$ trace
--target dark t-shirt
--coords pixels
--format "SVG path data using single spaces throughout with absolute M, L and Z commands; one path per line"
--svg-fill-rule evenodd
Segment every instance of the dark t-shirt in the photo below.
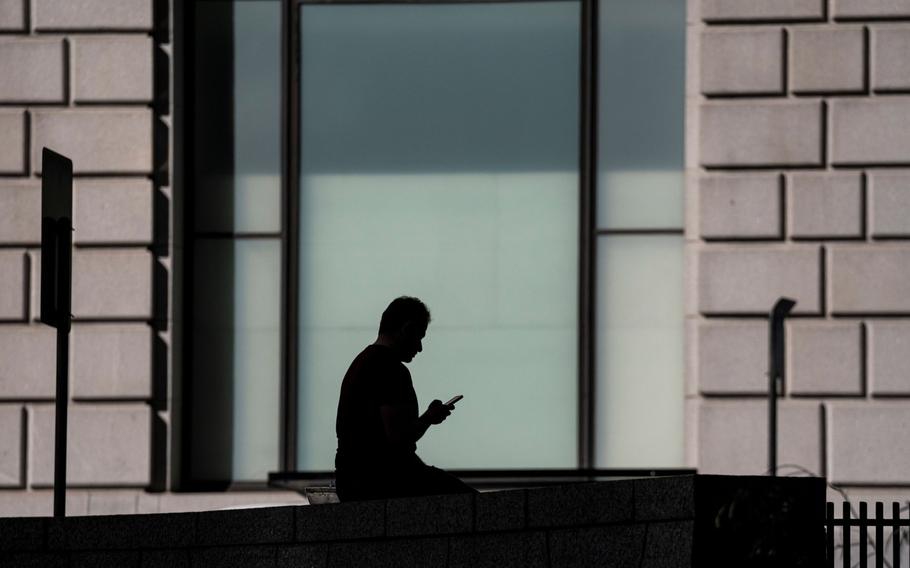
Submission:
M 368 345 L 353 361 L 343 379 L 336 420 L 336 434 L 338 439 L 337 468 L 361 468 L 367 464 L 371 467 L 397 468 L 416 458 L 416 443 L 412 441 L 404 446 L 395 447 L 386 438 L 380 408 L 384 405 L 396 406 L 404 410 L 408 419 L 415 421 L 418 417 L 418 404 L 409 371 L 389 347 L 378 345 Z

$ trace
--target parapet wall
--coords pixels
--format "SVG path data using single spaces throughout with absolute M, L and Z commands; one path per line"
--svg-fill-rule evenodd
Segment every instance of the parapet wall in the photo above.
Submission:
M 689 476 L 575 484 L 534 489 L 328 505 L 268 508 L 172 514 L 72 517 L 59 521 L 49 518 L 0 519 L 0 566 L 234 567 L 355 567 L 414 566 L 485 568 L 585 567 L 601 565 L 642 568 L 710 566 L 820 566 L 824 556 L 824 481 L 813 478 Z

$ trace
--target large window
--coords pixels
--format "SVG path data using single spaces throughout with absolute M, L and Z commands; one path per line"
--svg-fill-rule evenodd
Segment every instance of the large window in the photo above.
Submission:
M 470 468 L 571 467 L 576 463 L 578 216 L 578 2 L 560 2 L 420 5 L 305 5 L 301 7 L 301 106 L 299 406 L 298 468 L 332 469 L 335 448 L 334 421 L 339 382 L 354 355 L 375 339 L 379 316 L 392 298 L 405 293 L 423 298 L 434 315 L 423 350 L 410 367 L 420 402 L 464 393 L 465 399 L 444 426 L 430 430 L 420 452 L 430 463 Z
M 434 398 L 466 395 L 455 414 L 421 441 L 419 452 L 429 463 L 457 468 L 650 467 L 682 466 L 682 390 L 681 215 L 684 1 L 580 0 L 382 4 L 253 0 L 197 0 L 186 12 L 193 48 L 189 75 L 191 135 L 188 147 L 187 329 L 185 476 L 192 481 L 262 480 L 273 469 L 332 470 L 335 446 L 334 421 L 340 380 L 353 357 L 375 338 L 380 313 L 392 298 L 406 293 L 425 299 L 434 316 L 422 352 L 410 366 L 421 407 Z

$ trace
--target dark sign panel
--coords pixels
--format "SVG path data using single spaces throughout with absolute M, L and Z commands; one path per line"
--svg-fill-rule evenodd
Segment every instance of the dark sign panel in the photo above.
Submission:
M 42 236 L 41 259 L 41 321 L 55 327 L 68 327 L 71 295 L 72 193 L 72 160 L 44 147 L 42 154 Z

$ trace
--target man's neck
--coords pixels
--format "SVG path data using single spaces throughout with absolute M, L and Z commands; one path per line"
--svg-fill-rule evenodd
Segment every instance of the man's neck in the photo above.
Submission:
M 394 349 L 395 345 L 394 339 L 385 334 L 380 334 L 374 342 L 374 345 L 377 345 L 392 348 Z

